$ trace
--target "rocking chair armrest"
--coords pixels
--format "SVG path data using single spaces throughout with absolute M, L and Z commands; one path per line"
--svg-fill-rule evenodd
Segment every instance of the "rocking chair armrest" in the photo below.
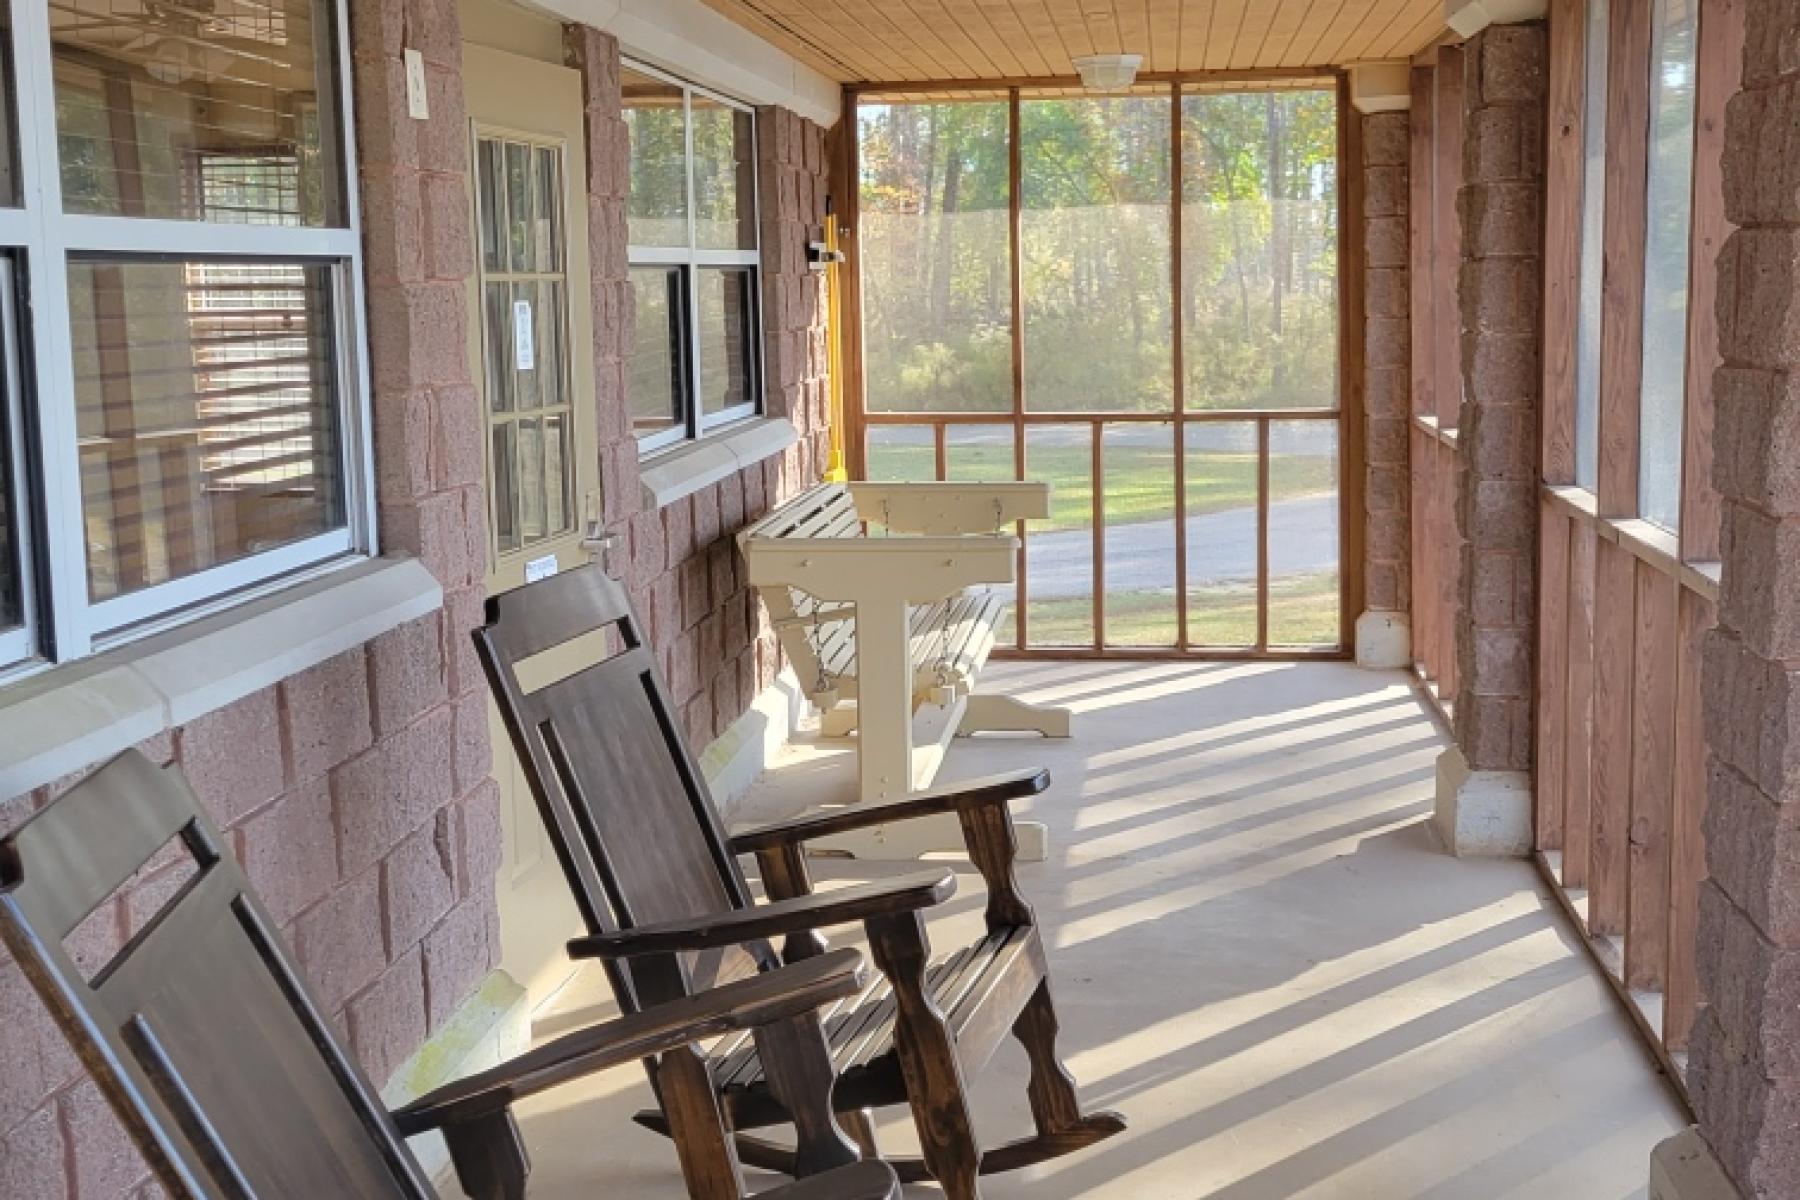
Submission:
M 730 838 L 733 852 L 739 854 L 763 851 L 878 825 L 996 805 L 1003 806 L 1014 799 L 1039 794 L 1049 789 L 1050 775 L 1044 767 L 959 782 L 885 802 L 857 804 L 748 831 Z
M 941 903 L 955 894 L 955 876 L 948 868 L 939 869 L 730 911 L 699 918 L 640 926 L 611 933 L 595 934 L 571 940 L 567 950 L 572 957 L 609 959 L 701 951 L 734 946 L 746 942 L 914 911 Z
M 863 986 L 864 966 L 860 953 L 848 947 L 663 1004 L 563 1036 L 498 1066 L 446 1085 L 393 1113 L 395 1121 L 406 1136 L 487 1115 L 547 1089 L 725 1033 L 753 1028 L 801 1015 L 855 994 Z

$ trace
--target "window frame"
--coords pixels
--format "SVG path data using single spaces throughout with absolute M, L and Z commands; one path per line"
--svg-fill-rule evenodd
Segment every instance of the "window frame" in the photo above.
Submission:
M 564 290 L 556 327 L 563 346 L 561 390 L 565 398 L 555 406 L 541 405 L 533 410 L 496 410 L 488 377 L 477 380 L 481 411 L 486 492 L 486 532 L 490 569 L 513 558 L 532 558 L 582 532 L 583 514 L 576 459 L 583 453 L 578 435 L 574 338 L 576 334 L 571 291 L 580 284 L 571 267 L 568 227 L 571 217 L 566 201 L 574 185 L 567 141 L 561 137 L 477 119 L 471 122 L 470 177 L 475 235 L 472 280 L 481 299 L 471 336 L 481 340 L 483 371 L 489 367 L 486 292 L 496 276 L 534 275 L 543 280 L 559 279 Z M 481 227 L 489 215 L 481 187 L 480 149 L 486 139 L 501 146 L 524 145 L 530 152 L 549 151 L 555 157 L 560 192 L 556 198 L 560 271 L 490 271 L 485 261 Z M 528 411 L 543 422 L 556 415 L 566 420 L 568 460 L 564 463 L 564 526 L 530 541 L 523 536 L 522 508 L 510 514 L 517 527 L 518 544 L 509 548 L 501 543 L 499 504 L 522 499 L 517 478 L 509 481 L 506 497 L 501 494 L 493 438 L 501 424 L 518 425 L 531 418 L 520 414 Z
M 25 445 L 23 343 L 18 326 L 16 263 L 10 251 L 0 253 L 0 450 L 5 456 L 5 512 L 15 541 L 14 562 L 18 575 L 20 618 L 18 625 L 0 629 L 0 671 L 8 664 L 31 658 L 35 650 L 37 593 L 33 563 L 34 523 L 32 518 L 30 466 Z
M 13 60 L 21 207 L 0 210 L 0 252 L 22 265 L 20 285 L 33 302 L 16 327 L 23 362 L 20 391 L 28 419 L 14 433 L 25 452 L 31 504 L 23 515 L 42 535 L 26 590 L 39 589 L 45 601 L 35 613 L 26 654 L 0 640 L 0 676 L 67 662 L 199 617 L 378 553 L 364 282 L 360 188 L 353 151 L 355 118 L 346 0 L 323 0 L 318 9 L 320 33 L 331 45 L 317 48 L 321 102 L 323 156 L 337 176 L 342 224 L 320 227 L 217 223 L 198 220 L 71 213 L 64 211 L 55 98 L 54 54 L 48 5 L 28 3 L 13 5 Z M 68 271 L 72 257 L 98 257 L 172 261 L 249 259 L 325 266 L 344 522 L 339 528 L 106 600 L 90 599 L 78 438 Z
M 761 197 L 757 166 L 760 155 L 760 124 L 754 107 L 628 57 L 622 59 L 622 68 L 681 89 L 683 96 L 687 245 L 683 247 L 656 247 L 627 244 L 627 268 L 675 268 L 680 272 L 683 303 L 681 323 L 685 337 L 684 378 L 676 381 L 683 409 L 681 421 L 666 429 L 642 436 L 634 434 L 640 457 L 649 457 L 702 439 L 712 432 L 763 413 L 767 388 L 764 373 L 764 280 L 761 239 Z M 693 112 L 696 95 L 750 117 L 750 143 L 752 227 L 757 232 L 755 250 L 706 249 L 698 246 Z M 752 327 L 747 368 L 751 393 L 750 401 L 707 415 L 699 389 L 701 369 L 698 272 L 708 268 L 743 268 L 751 274 Z

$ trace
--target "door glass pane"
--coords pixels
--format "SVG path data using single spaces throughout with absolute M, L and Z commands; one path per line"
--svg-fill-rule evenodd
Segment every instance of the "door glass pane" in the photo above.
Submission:
M 628 369 L 627 386 L 634 431 L 640 438 L 682 427 L 686 370 L 683 365 L 685 341 L 679 270 L 663 268 L 633 268 L 630 273 L 634 306 L 634 334 Z
M 498 273 L 507 270 L 509 265 L 506 232 L 508 225 L 508 194 L 505 184 L 505 145 L 495 138 L 481 138 L 478 142 L 477 160 L 478 188 L 478 204 L 482 214 L 479 223 L 479 238 L 484 271 Z
M 1094 639 L 1093 606 L 1094 585 L 1093 524 L 1093 433 L 1089 425 L 1035 425 L 1026 430 L 1026 478 L 1050 481 L 1053 490 L 1050 520 L 1028 522 L 1027 582 L 1029 642 L 1034 646 L 1092 646 Z
M 337 380 L 333 361 L 329 267 L 296 263 L 76 259 L 68 267 L 70 311 L 90 594 L 98 602 L 339 528 L 345 524 Z
M 1256 426 L 1248 422 L 1208 422 L 1186 425 L 1186 555 L 1190 643 L 1197 646 L 1252 647 L 1257 641 L 1258 517 L 1258 459 Z
M 557 147 L 542 145 L 535 147 L 536 191 L 540 199 L 538 224 L 535 230 L 537 261 L 548 269 L 560 271 L 563 260 L 563 209 L 561 201 L 563 171 L 560 152 Z
M 303 227 L 344 224 L 334 102 L 331 0 L 260 0 L 256 3 L 121 3 L 116 0 L 49 0 L 53 71 L 64 205 L 68 212 Z
M 485 371 L 490 412 L 504 412 L 513 409 L 515 368 L 513 364 L 514 340 L 512 335 L 511 286 L 504 282 L 484 283 Z
M 518 452 L 517 423 L 507 422 L 495 425 L 492 430 L 492 505 L 498 548 L 503 552 L 517 550 L 521 545 L 518 510 L 519 498 L 517 462 Z
M 1337 119 L 1335 95 L 1325 91 L 1195 94 L 1183 97 L 1182 316 L 1186 405 L 1195 409 L 1331 407 L 1337 403 Z
M 11 0 L 0 0 L 0 207 L 15 207 L 19 205 L 17 142 L 17 108 L 13 66 Z
M 525 544 L 543 540 L 548 530 L 545 497 L 548 486 L 545 470 L 543 426 L 536 417 L 518 420 L 517 486 L 520 500 L 519 507 L 520 531 Z
M 1269 437 L 1269 486 L 1268 553 L 1269 557 L 1268 638 L 1270 646 L 1336 646 L 1340 641 L 1338 451 L 1338 424 L 1332 420 L 1271 422 Z
M 530 162 L 531 148 L 523 143 L 505 142 L 504 185 L 507 197 L 507 222 L 505 228 L 507 247 L 507 270 L 521 272 L 531 272 L 541 269 L 536 259 L 534 232 L 538 221 L 535 181 Z
M 539 378 L 544 371 L 552 368 L 538 358 L 542 340 L 540 315 L 537 304 L 536 282 L 525 281 L 512 283 L 507 316 L 509 329 L 514 343 L 513 369 L 509 386 L 513 396 L 512 406 L 522 410 L 534 409 L 539 403 Z M 530 353 L 528 358 L 523 356 L 528 349 Z
M 544 447 L 544 494 L 545 528 L 550 533 L 561 533 L 572 527 L 570 519 L 569 418 L 565 413 L 545 418 Z
M 1598 430 L 1602 289 L 1604 270 L 1603 247 L 1606 172 L 1606 142 L 1608 47 L 1610 32 L 1607 0 L 1588 0 L 1585 41 L 1586 51 L 1583 133 L 1583 179 L 1576 351 L 1576 483 L 1592 491 L 1598 482 Z
M 865 105 L 859 111 L 860 223 L 867 406 L 872 411 L 1010 411 L 1012 404 L 1010 189 L 1007 103 L 1003 100 Z
M 563 298 L 564 282 L 560 279 L 542 279 L 536 283 L 536 313 L 535 332 L 538 344 L 537 357 L 542 366 L 539 375 L 539 398 L 542 407 L 552 408 L 568 404 L 566 372 L 569 360 L 565 350 L 565 328 L 566 314 Z
M 755 354 L 754 274 L 746 269 L 700 269 L 697 274 L 701 413 L 710 416 L 752 404 L 755 398 L 754 372 Z
M 1105 530 L 1105 642 L 1111 646 L 1172 647 L 1178 642 L 1175 555 L 1174 431 L 1172 423 L 1107 424 L 1103 436 L 1103 486 Z
M 1026 407 L 1038 411 L 1168 411 L 1172 406 L 1170 216 L 1171 102 L 1165 90 L 1153 95 L 1034 99 L 1021 103 L 1022 227 Z
M 876 425 L 868 427 L 866 434 L 866 478 L 878 482 L 928 482 L 937 479 L 933 429 L 925 426 Z
M 651 247 L 686 247 L 689 243 L 685 100 L 681 88 L 629 69 L 622 70 L 622 101 L 629 142 L 628 242 L 632 245 Z
M 1695 68 L 1697 16 L 1695 0 L 1657 0 L 1653 31 L 1651 121 L 1649 153 L 1640 436 L 1639 504 L 1641 516 L 1673 532 L 1679 521 L 1687 319 L 1687 297 L 1695 108 Z
M 697 245 L 703 249 L 757 249 L 753 122 L 752 114 L 695 94 L 691 102 L 694 150 L 694 179 Z

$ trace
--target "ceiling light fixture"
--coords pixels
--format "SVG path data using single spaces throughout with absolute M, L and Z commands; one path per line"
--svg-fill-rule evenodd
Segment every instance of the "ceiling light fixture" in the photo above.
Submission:
M 1073 64 L 1086 88 L 1093 91 L 1114 92 L 1126 90 L 1134 83 L 1143 56 L 1136 54 L 1098 54 L 1073 58 Z

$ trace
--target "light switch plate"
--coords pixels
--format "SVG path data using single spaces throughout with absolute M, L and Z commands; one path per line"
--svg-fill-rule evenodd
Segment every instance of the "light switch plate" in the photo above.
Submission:
M 403 51 L 406 78 L 409 115 L 415 120 L 425 120 L 429 118 L 428 94 L 424 61 L 420 52 L 415 49 L 408 48 Z

